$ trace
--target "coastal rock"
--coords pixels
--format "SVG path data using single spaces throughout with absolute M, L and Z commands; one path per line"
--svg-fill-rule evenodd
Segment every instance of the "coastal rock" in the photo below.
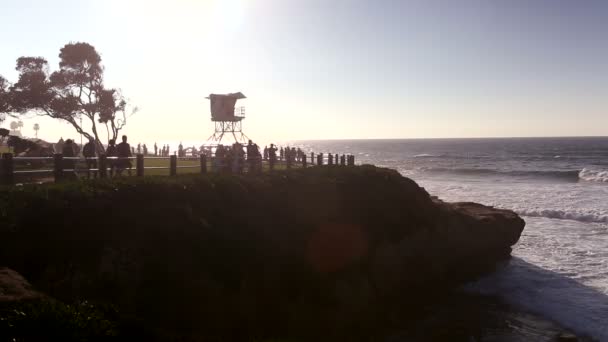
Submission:
M 23 277 L 15 271 L 5 267 L 0 267 L 0 303 L 5 303 L 35 300 L 43 298 L 43 295 L 33 289 L 32 285 Z
M 447 203 L 434 198 L 429 211 L 432 213 L 431 227 L 419 231 L 398 241 L 384 243 L 377 247 L 372 264 L 372 272 L 376 289 L 383 295 L 393 295 L 405 288 L 439 288 L 451 286 L 461 281 L 471 280 L 491 271 L 504 260 L 509 258 L 512 246 L 517 242 L 525 226 L 525 221 L 512 211 L 493 208 L 474 203 Z
M 53 185 L 0 194 L 0 203 L 11 203 L 5 223 L 16 227 L 0 236 L 6 243 L 0 261 L 23 274 L 45 293 L 66 302 L 84 299 L 115 304 L 130 315 L 141 318 L 150 326 L 180 332 L 187 331 L 236 340 L 251 336 L 288 335 L 316 338 L 320 335 L 336 338 L 346 332 L 354 336 L 365 336 L 380 325 L 397 307 L 414 313 L 438 294 L 489 272 L 509 256 L 524 227 L 524 221 L 511 211 L 492 208 L 472 203 L 446 203 L 432 197 L 416 183 L 393 170 L 362 166 L 358 167 L 320 167 L 248 177 L 213 175 L 198 177 L 121 179 L 108 182 Z

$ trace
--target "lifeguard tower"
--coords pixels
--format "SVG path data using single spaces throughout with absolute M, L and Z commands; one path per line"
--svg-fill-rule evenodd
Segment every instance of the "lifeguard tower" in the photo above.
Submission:
M 238 142 L 243 144 L 247 143 L 248 137 L 242 132 L 242 122 L 245 117 L 245 106 L 236 107 L 236 102 L 241 99 L 245 99 L 247 97 L 240 92 L 227 94 L 211 94 L 205 98 L 210 100 L 211 121 L 215 124 L 215 131 L 208 139 L 206 145 L 219 145 L 226 135 L 234 139 L 234 142 Z

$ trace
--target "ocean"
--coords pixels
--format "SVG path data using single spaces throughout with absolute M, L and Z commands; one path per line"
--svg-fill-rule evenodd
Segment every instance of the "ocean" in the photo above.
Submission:
M 512 209 L 525 219 L 526 227 L 520 240 L 513 250 L 513 259 L 496 273 L 466 286 L 467 291 L 496 296 L 515 307 L 556 322 L 577 333 L 601 341 L 608 341 L 608 138 L 503 138 L 495 139 L 356 140 L 312 141 L 292 142 L 291 146 L 299 146 L 307 151 L 355 154 L 358 162 L 392 168 L 413 179 L 430 193 L 446 201 L 471 201 L 501 208 Z

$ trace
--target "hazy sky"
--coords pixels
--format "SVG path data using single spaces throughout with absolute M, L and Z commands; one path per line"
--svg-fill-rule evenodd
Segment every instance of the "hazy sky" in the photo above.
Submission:
M 602 0 L 349 0 L 95 0 L 0 0 L 0 74 L 15 81 L 15 59 L 23 55 L 45 56 L 56 71 L 59 49 L 68 42 L 84 41 L 93 44 L 101 54 L 106 70 L 106 85 L 119 88 L 141 111 L 131 119 L 125 131 L 133 141 L 205 141 L 212 131 L 208 101 L 204 98 L 210 93 L 242 91 L 246 96 L 247 118 L 243 125 L 248 136 L 260 141 L 316 138 L 386 138 L 592 135 L 608 135 L 608 1 Z M 27 119 L 23 133 L 33 136 L 33 122 L 40 122 L 42 138 L 76 137 L 70 126 L 47 120 Z

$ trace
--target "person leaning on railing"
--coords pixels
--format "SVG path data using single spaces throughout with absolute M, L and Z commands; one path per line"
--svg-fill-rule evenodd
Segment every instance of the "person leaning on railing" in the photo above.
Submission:
M 84 145 L 83 150 L 83 155 L 85 159 L 87 170 L 87 178 L 90 179 L 91 175 L 91 169 L 96 169 L 97 167 L 97 162 L 95 158 L 96 156 L 96 148 L 95 143 L 93 139 L 89 139 L 89 141 Z M 97 175 L 97 171 L 94 171 L 94 176 L 96 179 Z
M 127 136 L 123 134 L 122 138 L 122 142 L 116 146 L 118 159 L 117 162 L 117 175 L 121 176 L 123 169 L 128 169 L 129 176 L 131 176 L 132 164 L 130 159 L 129 159 L 132 155 L 132 150 L 130 146 L 127 142 Z
M 75 167 L 76 167 L 76 162 L 73 158 L 75 157 L 75 147 L 72 139 L 67 139 L 64 144 L 62 149 L 63 161 L 63 169 L 70 171 L 65 175 L 70 178 L 77 178 Z
M 270 170 L 273 170 L 276 162 L 277 160 L 277 149 L 275 145 L 273 144 L 271 144 L 269 150 L 268 148 L 269 162 L 269 166 Z
M 110 177 L 113 177 L 115 168 L 116 168 L 117 162 L 114 157 L 117 157 L 117 148 L 115 144 L 115 139 L 110 139 L 112 140 L 109 140 L 108 146 L 106 150 L 107 164 L 109 166 L 110 170 Z

